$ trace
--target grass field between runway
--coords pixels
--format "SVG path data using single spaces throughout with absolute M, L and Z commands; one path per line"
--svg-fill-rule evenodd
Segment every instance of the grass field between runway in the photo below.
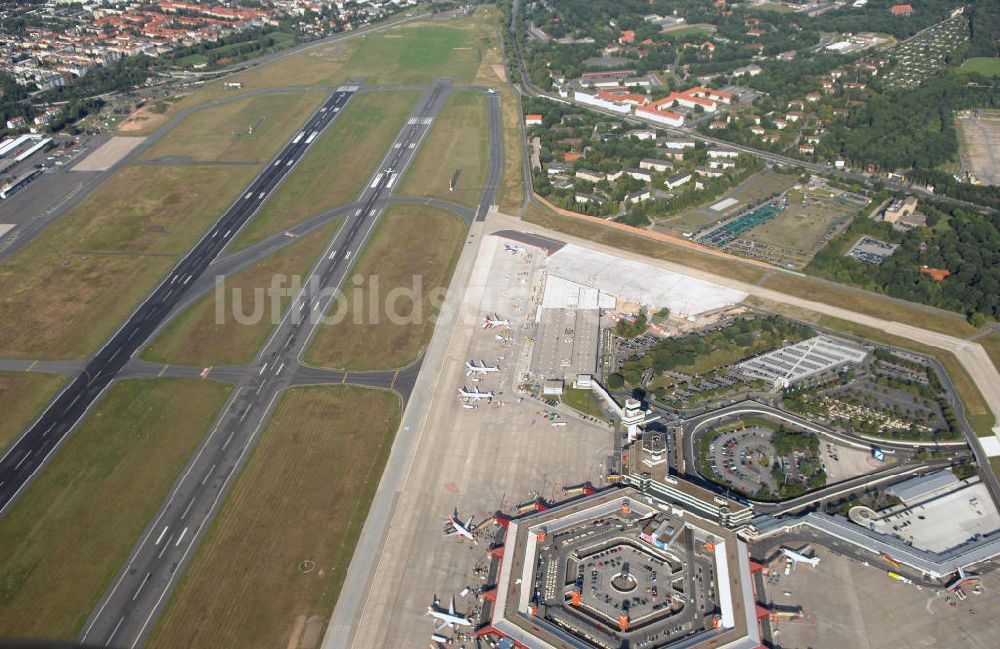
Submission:
M 347 73 L 364 79 L 366 85 L 430 84 L 438 77 L 449 76 L 457 84 L 468 83 L 475 74 L 481 59 L 480 45 L 467 30 L 432 21 L 402 26 L 362 37 L 361 42 L 344 66 Z
M 472 207 L 477 207 L 485 182 L 489 163 L 488 123 L 486 97 L 479 91 L 462 91 L 452 93 L 437 116 L 431 129 L 396 193 L 402 196 L 423 196 L 434 197 Z M 459 167 L 461 168 L 454 191 L 449 191 L 449 184 Z
M 177 157 L 198 161 L 239 161 L 262 162 L 269 160 L 296 132 L 311 114 L 320 106 L 327 96 L 326 92 L 282 92 L 255 96 L 201 109 L 188 116 L 168 134 L 143 153 L 142 160 Z
M 268 292 L 275 277 L 282 277 L 281 289 L 291 286 L 295 276 L 301 282 L 340 224 L 340 220 L 315 230 L 226 280 L 221 301 L 216 290 L 210 292 L 171 321 L 142 353 L 144 360 L 173 364 L 196 364 L 205 366 L 248 363 L 256 356 L 277 323 L 271 305 L 279 305 L 279 319 L 293 296 L 269 297 Z M 217 321 L 217 306 L 223 304 L 222 321 Z M 252 317 L 259 308 L 261 318 Z M 244 322 L 237 321 L 236 312 Z
M 331 324 L 321 324 L 303 359 L 310 365 L 350 370 L 377 370 L 403 367 L 414 361 L 429 341 L 436 322 L 434 307 L 443 303 L 443 295 L 464 245 L 467 229 L 466 222 L 449 212 L 424 206 L 394 206 L 386 211 L 343 286 L 344 300 L 339 304 L 335 301 L 328 310 L 327 317 L 341 320 Z M 387 315 L 387 303 L 397 289 L 412 289 L 419 281 L 419 306 L 406 296 L 394 302 L 394 312 L 404 318 L 412 317 L 413 323 L 393 322 Z M 372 283 L 373 278 L 377 278 L 377 291 Z
M 0 456 L 4 453 L 9 445 L 26 427 L 67 381 L 67 376 L 35 373 L 0 373 L 0 403 L 4 411 L 0 419 Z
M 4 322 L 5 335 L 0 338 L 0 356 L 24 358 L 83 358 L 93 353 L 113 332 L 219 216 L 254 175 L 255 168 L 242 165 L 218 167 L 131 166 L 120 170 L 18 252 L 0 263 L 0 321 Z
M 420 94 L 417 90 L 356 94 L 305 155 L 232 245 L 234 251 L 252 244 L 308 218 L 356 200 L 378 164 L 388 152 L 394 138 L 403 127 Z
M 0 637 L 73 638 L 78 634 L 187 461 L 213 423 L 231 388 L 214 382 L 179 379 L 128 380 L 115 385 L 54 457 L 46 468 L 0 522 Z
M 317 386 L 287 390 L 178 586 L 148 645 L 151 649 L 182 647 L 298 648 L 302 634 L 322 634 L 336 602 L 400 421 L 399 398 L 392 392 L 348 386 Z
M 486 21 L 463 19 L 448 22 L 423 20 L 370 33 L 353 35 L 349 39 L 322 44 L 211 82 L 171 99 L 152 102 L 162 114 L 145 114 L 141 118 L 155 126 L 184 109 L 212 100 L 255 89 L 296 86 L 336 86 L 350 79 L 362 79 L 365 85 L 428 85 L 441 76 L 451 76 L 457 85 L 471 81 L 484 55 L 484 47 L 481 37 Z M 147 135 L 156 128 L 143 128 L 141 121 L 123 135 Z M 226 88 L 224 82 L 240 82 L 244 88 L 237 90 Z M 495 28 L 495 12 L 489 27 Z

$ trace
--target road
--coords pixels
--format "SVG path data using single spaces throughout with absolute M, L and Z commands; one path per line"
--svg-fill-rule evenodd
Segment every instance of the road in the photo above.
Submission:
M 528 96 L 541 97 L 607 115 L 631 124 L 654 127 L 672 135 L 693 139 L 734 149 L 755 156 L 772 164 L 791 168 L 800 167 L 812 172 L 862 183 L 867 186 L 873 186 L 877 181 L 892 191 L 900 191 L 918 195 L 951 205 L 962 206 L 986 213 L 995 212 L 994 208 L 975 204 L 945 196 L 938 195 L 923 188 L 882 178 L 838 168 L 823 164 L 804 161 L 761 150 L 705 135 L 693 129 L 682 127 L 670 127 L 633 116 L 625 116 L 581 103 L 546 92 L 531 83 L 524 60 L 522 46 L 516 36 L 515 24 L 520 10 L 521 0 L 514 0 L 511 11 L 512 19 L 508 29 L 521 76 L 521 82 L 517 87 L 521 93 Z
M 333 120 L 355 91 L 356 87 L 344 86 L 335 91 L 251 183 L 248 187 L 209 229 L 102 347 L 84 368 L 6 452 L 0 460 L 0 514 L 1 516 L 90 409 L 132 356 L 161 324 L 176 304 L 183 299 L 190 283 L 205 272 L 211 262 L 239 232 L 302 157 L 316 138 Z
M 829 316 L 876 330 L 904 339 L 913 341 L 952 353 L 967 372 L 981 393 L 988 409 L 993 413 L 1000 413 L 1000 375 L 983 348 L 979 343 L 920 328 L 907 323 L 880 318 L 825 303 L 798 297 L 674 262 L 652 258 L 545 228 L 498 212 L 490 221 L 497 230 L 515 230 L 582 246 L 617 256 L 640 261 L 687 275 L 717 285 L 735 289 L 770 302 Z M 966 430 L 968 441 L 982 466 L 989 466 L 982 445 L 975 435 Z M 1000 427 L 995 424 L 993 430 L 995 437 L 1000 440 Z M 991 486 L 991 491 L 1000 494 L 1000 482 Z M 964 406 L 955 413 L 965 419 Z M 995 479 L 987 477 L 987 481 L 992 483 Z M 950 387 L 949 394 L 955 394 Z
M 104 646 L 135 647 L 144 643 L 204 532 L 250 452 L 259 433 L 283 391 L 291 386 L 331 382 L 344 374 L 302 366 L 301 358 L 334 300 L 334 292 L 341 287 L 384 210 L 398 178 L 404 174 L 449 92 L 446 83 L 428 88 L 355 204 L 357 208 L 347 217 L 307 277 L 286 312 L 249 370 L 239 375 L 237 386 L 216 424 L 181 475 L 166 500 L 137 543 L 109 589 L 85 625 L 80 641 Z M 349 373 L 360 383 L 398 389 L 408 395 L 420 364 L 396 372 Z

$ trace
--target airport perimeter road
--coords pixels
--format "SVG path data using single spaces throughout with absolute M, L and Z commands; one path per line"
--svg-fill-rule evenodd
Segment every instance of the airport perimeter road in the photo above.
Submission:
M 320 132 L 324 130 L 349 100 L 356 88 L 346 86 L 337 89 L 306 122 L 302 130 L 298 132 L 194 246 L 88 363 L 84 370 L 56 398 L 0 459 L 0 515 L 2 515 L 114 379 L 125 364 L 183 297 L 190 283 L 202 274 L 213 260 L 251 217 L 301 158 Z
M 333 373 L 301 367 L 299 360 L 334 299 L 333 291 L 341 287 L 384 210 L 395 184 L 408 167 L 448 94 L 447 85 L 437 85 L 426 91 L 359 198 L 355 211 L 349 214 L 311 270 L 266 344 L 235 390 L 216 423 L 175 484 L 163 505 L 144 531 L 128 559 L 84 627 L 81 642 L 98 646 L 137 647 L 145 641 L 202 537 L 203 532 L 214 517 L 234 478 L 240 472 L 260 432 L 284 389 L 303 383 L 328 383 Z M 385 381 L 387 389 L 409 380 L 416 367 L 394 373 L 373 373 L 366 378 Z

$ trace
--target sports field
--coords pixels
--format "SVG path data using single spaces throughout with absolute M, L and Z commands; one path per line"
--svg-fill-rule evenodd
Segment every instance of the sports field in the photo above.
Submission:
M 1000 76 L 1000 57 L 976 57 L 969 59 L 962 63 L 961 69 L 966 71 L 973 72 L 989 77 L 993 77 Z
M 213 382 L 176 379 L 128 380 L 115 385 L 22 497 L 0 522 L 0 637 L 75 638 L 194 449 L 211 426 L 231 388 Z
M 7 332 L 0 339 L 0 356 L 25 358 L 80 358 L 88 355 L 119 326 L 134 306 L 147 294 L 229 204 L 256 171 L 253 167 L 241 165 L 214 167 L 182 166 L 131 166 L 117 172 L 31 242 L 0 265 L 0 318 Z
M 402 128 L 420 93 L 416 91 L 362 93 L 355 95 L 265 204 L 232 245 L 233 250 L 241 249 L 310 217 L 356 200 L 378 163 L 388 152 L 393 139 Z
M 345 301 L 333 303 L 327 316 L 333 319 L 335 314 L 342 319 L 337 323 L 320 326 L 316 336 L 304 357 L 310 365 L 351 370 L 376 370 L 402 367 L 414 361 L 430 339 L 435 322 L 435 305 L 440 305 L 465 240 L 467 224 L 453 214 L 425 206 L 395 206 L 386 212 L 344 286 Z M 392 303 L 393 291 L 398 289 L 419 289 L 418 307 L 406 296 Z M 392 306 L 399 318 L 394 323 L 387 314 L 387 306 Z M 374 322 L 369 312 L 372 307 L 377 316 Z M 354 277 L 363 280 L 359 288 Z
M 260 163 L 269 160 L 319 106 L 327 94 L 322 92 L 285 92 L 260 95 L 198 110 L 185 119 L 166 136 L 143 153 L 142 159 L 181 158 L 197 161 L 242 161 Z
M 406 175 L 397 193 L 406 196 L 427 196 L 440 198 L 471 207 L 477 206 L 485 181 L 489 161 L 487 112 L 486 99 L 482 93 L 475 91 L 462 91 L 451 94 L 435 121 L 415 160 Z M 454 191 L 449 191 L 449 183 L 455 177 L 456 181 Z
M 220 647 L 261 648 L 317 646 L 338 596 L 400 420 L 399 398 L 390 392 L 346 386 L 317 386 L 287 391 L 201 545 L 148 645 L 152 649 L 183 647 Z
M 217 321 L 219 297 L 217 291 L 212 291 L 182 313 L 166 327 L 141 355 L 146 360 L 174 364 L 195 364 L 205 366 L 248 363 L 254 358 L 277 322 L 277 318 L 272 319 L 272 304 L 280 305 L 279 319 L 292 296 L 270 299 L 267 292 L 275 277 L 283 277 L 281 287 L 292 286 L 293 277 L 303 278 L 339 226 L 339 221 L 311 233 L 226 280 L 222 302 L 222 321 Z M 249 319 L 259 307 L 263 316 L 253 322 Z M 235 313 L 240 313 L 246 324 L 237 321 Z M 236 307 L 234 293 L 240 296 Z
M 8 446 L 28 425 L 66 382 L 66 376 L 34 373 L 0 373 L 0 399 L 4 412 L 0 419 L 0 456 Z

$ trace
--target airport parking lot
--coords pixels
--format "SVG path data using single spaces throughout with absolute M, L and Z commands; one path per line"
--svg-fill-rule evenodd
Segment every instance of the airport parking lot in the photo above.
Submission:
M 769 464 L 774 458 L 774 449 L 770 442 L 772 431 L 759 426 L 750 426 L 744 429 L 726 432 L 714 439 L 710 446 L 710 465 L 717 475 L 743 493 L 754 494 L 765 484 L 773 493 L 778 487 L 770 472 Z

